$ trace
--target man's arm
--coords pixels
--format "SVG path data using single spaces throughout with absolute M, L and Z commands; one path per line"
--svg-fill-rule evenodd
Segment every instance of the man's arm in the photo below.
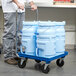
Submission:
M 20 9 L 24 10 L 24 5 L 23 4 L 18 2 L 18 0 L 12 0 L 18 7 Z
M 32 11 L 33 9 L 33 11 L 37 9 L 37 7 L 34 3 L 33 0 L 25 0 L 30 4 Z

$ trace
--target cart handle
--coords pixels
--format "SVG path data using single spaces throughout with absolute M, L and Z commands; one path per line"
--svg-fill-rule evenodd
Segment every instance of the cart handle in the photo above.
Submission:
M 39 19 L 38 15 L 39 16 L 38 8 L 34 11 L 36 11 L 36 21 L 40 20 Z M 25 9 L 30 9 L 31 11 L 31 7 L 25 7 Z M 22 13 L 22 10 L 20 9 L 16 9 L 21 13 Z
M 34 11 L 36 11 L 36 21 L 40 20 L 39 19 L 39 13 L 38 8 Z M 31 11 L 31 7 L 25 7 L 26 9 L 30 9 Z
M 35 10 L 33 11 L 36 11 L 36 21 L 40 20 L 39 19 L 39 13 L 38 8 Z M 24 12 L 22 10 L 18 8 L 16 11 L 19 11 L 20 13 Z M 31 11 L 31 7 L 29 6 L 27 7 L 23 7 L 26 9 L 30 9 Z

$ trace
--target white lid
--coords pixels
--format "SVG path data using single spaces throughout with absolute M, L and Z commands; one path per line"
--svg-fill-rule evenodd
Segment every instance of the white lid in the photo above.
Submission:
M 52 26 L 55 26 L 55 23 L 50 21 L 39 21 L 38 25 L 39 23 L 39 26 L 45 26 L 43 27 L 50 26 L 48 27 Z
M 65 21 L 59 22 L 54 21 L 54 24 L 58 26 L 63 26 L 67 23 Z
M 31 26 L 38 25 L 38 21 L 23 21 L 23 25 L 26 26 Z

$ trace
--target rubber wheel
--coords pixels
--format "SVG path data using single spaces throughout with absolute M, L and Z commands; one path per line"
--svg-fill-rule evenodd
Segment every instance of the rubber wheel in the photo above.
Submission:
M 62 67 L 64 64 L 64 60 L 61 61 L 61 63 L 59 58 L 56 62 L 56 64 L 60 67 Z
M 19 58 L 18 63 L 19 68 L 24 68 L 26 65 L 27 59 L 24 60 L 22 64 L 21 63 L 21 58 L 20 60 Z
M 35 62 L 40 63 L 42 61 L 38 60 L 35 60 Z
M 40 63 L 36 63 L 35 66 L 36 71 L 37 70 L 41 70 L 41 64 Z
M 44 63 L 41 67 L 42 72 L 46 74 L 48 74 L 50 70 L 49 65 L 45 68 L 47 69 L 44 69 L 45 65 Z
M 28 58 L 25 58 L 26 63 L 28 60 Z

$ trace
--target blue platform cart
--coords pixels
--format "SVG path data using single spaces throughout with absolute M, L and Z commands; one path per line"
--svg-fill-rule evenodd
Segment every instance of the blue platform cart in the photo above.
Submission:
M 20 68 L 24 68 L 26 65 L 27 59 L 33 59 L 38 63 L 41 63 L 39 62 L 43 61 L 47 63 L 42 65 L 40 64 L 39 64 L 35 67 L 38 68 L 40 68 L 43 73 L 48 73 L 50 70 L 49 66 L 50 62 L 57 59 L 56 64 L 60 67 L 62 67 L 64 64 L 64 59 L 67 54 L 68 56 L 68 52 L 66 51 L 65 50 L 64 54 L 59 55 L 54 57 L 49 58 L 45 58 L 36 56 L 34 56 L 23 54 L 20 52 L 18 54 L 21 59 L 18 61 L 18 65 Z M 39 66 L 40 66 L 41 67 L 39 67 Z
M 66 51 L 65 50 L 64 54 L 57 55 L 53 57 L 49 58 L 39 57 L 38 56 L 26 55 L 25 53 L 21 53 L 20 50 L 18 53 L 17 49 L 18 51 L 17 46 L 17 32 L 16 35 L 16 48 L 17 54 L 20 58 L 20 61 L 19 59 L 18 64 L 19 68 L 24 68 L 26 66 L 27 60 L 28 59 L 34 59 L 38 64 L 38 65 L 34 67 L 36 68 L 40 68 L 40 70 L 44 73 L 48 73 L 50 70 L 49 65 L 51 61 L 56 60 L 57 60 L 56 63 L 59 67 L 62 67 L 64 64 L 64 59 L 67 54 L 68 56 L 68 52 Z M 40 62 L 43 61 L 47 63 L 41 65 Z M 37 11 L 37 21 L 38 19 L 38 9 Z

